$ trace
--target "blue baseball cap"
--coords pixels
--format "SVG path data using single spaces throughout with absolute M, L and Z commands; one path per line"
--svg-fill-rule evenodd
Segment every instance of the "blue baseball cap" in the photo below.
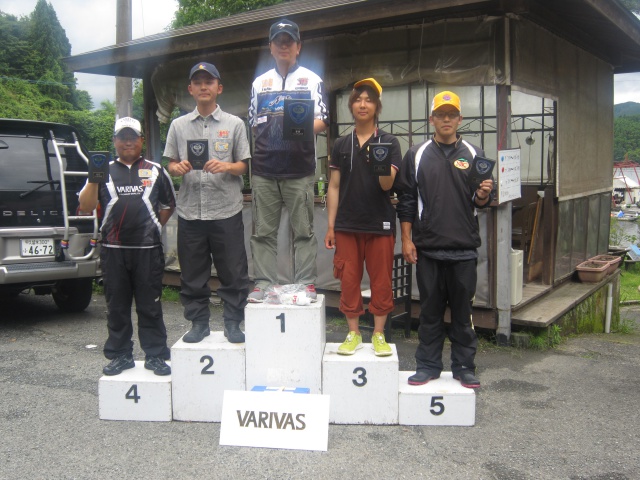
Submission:
M 199 71 L 205 71 L 215 78 L 221 80 L 220 75 L 216 67 L 212 64 L 204 62 L 200 62 L 192 67 L 189 76 L 190 81 L 193 75 Z

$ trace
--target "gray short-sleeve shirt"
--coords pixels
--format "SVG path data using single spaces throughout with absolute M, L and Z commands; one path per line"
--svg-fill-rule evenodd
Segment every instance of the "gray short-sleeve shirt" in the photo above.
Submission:
M 164 152 L 165 157 L 181 161 L 187 159 L 187 140 L 208 139 L 209 156 L 225 162 L 249 161 L 251 155 L 245 124 L 240 118 L 222 111 L 219 104 L 215 111 L 206 117 L 202 117 L 196 107 L 194 111 L 176 119 L 171 123 Z M 242 177 L 226 173 L 213 174 L 198 170 L 185 174 L 177 196 L 177 212 L 180 217 L 189 220 L 219 220 L 229 218 L 242 210 L 243 199 L 242 192 L 243 184 Z

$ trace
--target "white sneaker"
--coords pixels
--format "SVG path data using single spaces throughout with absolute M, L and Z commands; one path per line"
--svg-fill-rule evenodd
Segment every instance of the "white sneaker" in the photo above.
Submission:
M 250 303 L 262 303 L 264 299 L 265 291 L 259 287 L 255 287 L 253 291 L 248 295 L 247 300 Z

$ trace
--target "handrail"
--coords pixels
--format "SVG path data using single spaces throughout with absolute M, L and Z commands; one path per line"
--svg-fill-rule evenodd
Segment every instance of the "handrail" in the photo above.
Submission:
M 93 255 L 97 247 L 97 240 L 99 227 L 98 222 L 97 209 L 94 209 L 91 215 L 79 216 L 70 216 L 68 210 L 67 193 L 65 177 L 78 176 L 87 177 L 89 173 L 80 171 L 66 171 L 63 162 L 59 147 L 71 147 L 75 148 L 81 158 L 89 165 L 89 160 L 83 153 L 75 132 L 72 132 L 74 142 L 57 142 L 54 134 L 51 129 L 49 132 L 59 166 L 60 176 L 60 186 L 62 197 L 64 228 L 63 240 L 61 242 L 61 248 L 68 251 L 69 237 L 69 220 L 76 220 L 85 221 L 92 220 L 94 228 L 93 236 L 90 242 L 91 249 L 86 255 L 77 257 L 72 255 L 67 251 L 65 255 L 66 258 L 77 261 L 90 259 Z

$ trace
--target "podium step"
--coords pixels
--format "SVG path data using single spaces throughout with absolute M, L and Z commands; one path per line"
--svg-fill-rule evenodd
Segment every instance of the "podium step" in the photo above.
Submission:
M 330 422 L 341 424 L 398 424 L 398 367 L 399 363 L 395 344 L 389 344 L 394 354 L 386 357 L 376 357 L 372 345 L 367 343 L 353 355 L 347 356 L 336 354 L 340 343 L 326 343 L 322 366 L 323 377 L 322 393 L 330 396 Z
M 219 422 L 221 417 L 224 390 L 245 390 L 245 367 L 246 357 L 244 344 L 230 344 L 221 331 L 211 333 L 211 334 L 198 343 L 186 343 L 181 339 L 172 346 L 172 377 L 173 419 L 181 421 Z
M 409 385 L 407 381 L 415 372 L 399 371 L 399 424 L 404 425 L 469 426 L 473 426 L 475 422 L 475 390 L 463 387 L 460 382 L 454 379 L 451 372 L 442 372 L 439 379 L 431 381 L 424 385 L 418 386 Z
M 135 368 L 126 370 L 115 376 L 102 376 L 99 381 L 99 418 L 105 420 L 152 421 L 172 421 L 171 375 L 158 377 L 152 371 L 144 369 L 144 361 L 135 361 Z

